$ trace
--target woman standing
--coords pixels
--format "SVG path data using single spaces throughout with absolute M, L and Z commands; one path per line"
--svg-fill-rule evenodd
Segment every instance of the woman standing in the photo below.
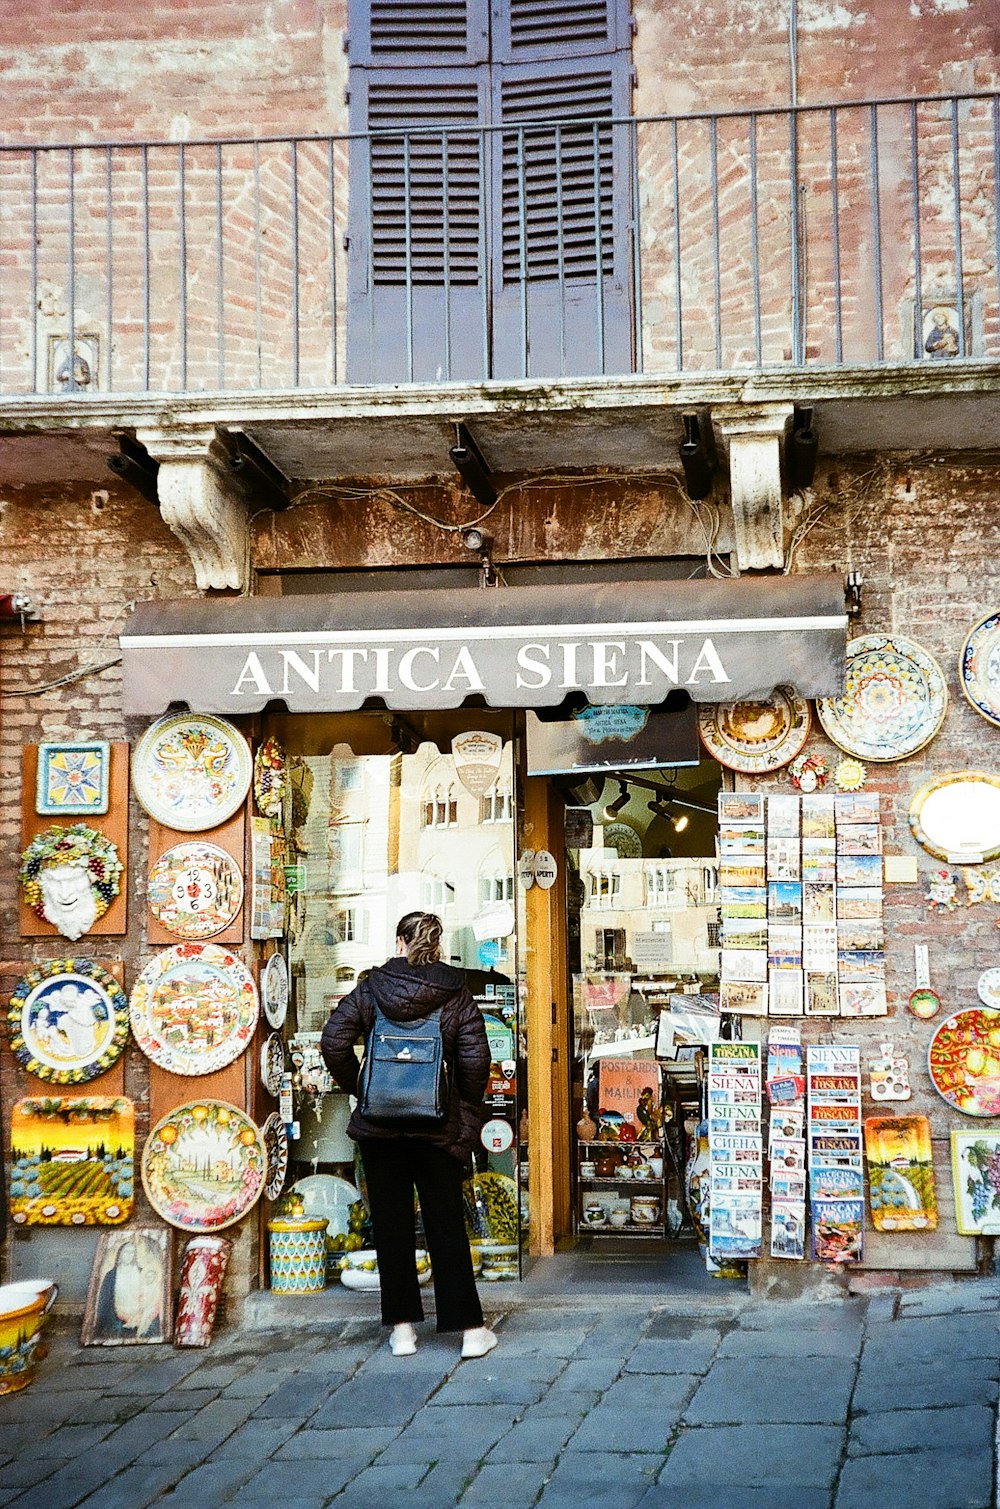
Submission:
M 449 1093 L 443 1119 L 432 1125 L 374 1121 L 356 1107 L 346 1130 L 360 1145 L 379 1267 L 383 1324 L 391 1326 L 390 1347 L 395 1356 L 412 1355 L 416 1349 L 414 1322 L 424 1319 L 415 1263 L 414 1186 L 419 1198 L 434 1280 L 438 1332 L 463 1331 L 462 1358 L 483 1356 L 496 1345 L 497 1336 L 484 1326 L 464 1221 L 463 1180 L 480 1135 L 482 1102 L 489 1072 L 490 1054 L 483 1019 L 465 984 L 462 972 L 440 962 L 441 920 L 431 913 L 411 912 L 397 925 L 397 955 L 372 971 L 334 1008 L 320 1040 L 324 1061 L 342 1090 L 358 1094 L 359 1063 L 353 1047 L 371 1031 L 377 1007 L 387 1017 L 402 1024 L 427 1017 L 438 1009 Z

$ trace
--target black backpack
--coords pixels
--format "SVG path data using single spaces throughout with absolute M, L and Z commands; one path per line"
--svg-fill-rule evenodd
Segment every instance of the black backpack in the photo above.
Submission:
M 361 1114 L 370 1120 L 396 1122 L 408 1121 L 441 1122 L 447 1113 L 447 1078 L 440 1022 L 440 1008 L 423 1018 L 401 1023 L 388 1018 L 373 1000 L 374 1020 L 368 1035 L 358 1083 L 358 1103 Z

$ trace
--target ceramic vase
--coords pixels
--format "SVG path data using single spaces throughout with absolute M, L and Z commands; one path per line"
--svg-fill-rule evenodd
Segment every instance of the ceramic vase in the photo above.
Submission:
M 277 1218 L 268 1222 L 270 1241 L 270 1279 L 272 1292 L 282 1294 L 312 1294 L 322 1292 L 326 1286 L 326 1233 L 328 1222 L 325 1218 Z
M 34 1368 L 44 1320 L 58 1294 L 58 1286 L 47 1280 L 17 1282 L 0 1287 L 0 1395 L 16 1392 L 28 1386 L 34 1378 Z
M 211 1338 L 226 1270 L 232 1250 L 232 1242 L 219 1236 L 199 1235 L 190 1240 L 184 1250 L 174 1340 L 176 1346 L 207 1346 Z

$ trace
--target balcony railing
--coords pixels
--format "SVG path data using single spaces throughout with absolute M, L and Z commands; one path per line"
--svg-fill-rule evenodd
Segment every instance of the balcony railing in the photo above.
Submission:
M 714 372 L 816 366 L 861 367 L 1000 356 L 1000 95 L 981 93 L 697 116 L 559 121 L 335 137 L 0 148 L 0 395 L 283 391 L 375 383 Z

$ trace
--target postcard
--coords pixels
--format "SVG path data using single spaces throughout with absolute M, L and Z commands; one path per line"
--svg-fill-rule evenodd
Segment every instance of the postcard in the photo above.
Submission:
M 885 961 L 884 952 L 875 950 L 855 951 L 838 951 L 838 971 L 841 982 L 870 981 L 875 982 L 884 981 L 885 971 Z
M 762 888 L 746 887 L 720 887 L 719 898 L 723 919 L 727 916 L 749 918 L 766 916 L 766 890 Z
M 888 1004 L 884 979 L 854 982 L 840 982 L 839 993 L 840 1015 L 845 1017 L 852 1016 L 883 1016 L 888 1014 Z
M 835 971 L 825 971 L 819 972 L 807 971 L 805 977 L 805 1016 L 839 1016 L 838 979 Z
M 838 934 L 834 922 L 805 924 L 802 934 L 802 954 L 804 967 L 810 971 L 828 972 L 836 970 Z
M 820 793 L 813 793 L 802 797 L 802 829 L 803 839 L 833 837 L 835 832 L 835 805 L 834 796 Z
M 803 907 L 802 914 L 804 923 L 832 923 L 836 917 L 835 892 L 834 884 L 810 881 L 803 883 Z
M 880 886 L 865 887 L 847 886 L 837 886 L 836 893 L 837 920 L 881 920 L 883 909 L 883 894 Z
M 854 921 L 839 921 L 836 928 L 836 946 L 842 952 L 882 952 L 884 948 L 884 933 L 881 920 L 866 919 Z
M 835 795 L 835 814 L 837 824 L 868 823 L 878 823 L 880 818 L 880 800 L 877 792 L 858 792 Z
M 766 883 L 766 868 L 764 863 L 754 860 L 727 859 L 720 862 L 719 877 L 720 888 L 759 888 L 763 890 Z
M 733 949 L 725 948 L 721 956 L 722 980 L 758 981 L 764 983 L 767 978 L 767 952 L 750 949 Z
M 837 852 L 837 844 L 832 832 L 830 835 L 804 838 L 802 844 L 803 857 L 820 856 L 835 856 Z
M 797 923 L 769 923 L 766 930 L 767 938 L 767 945 L 769 953 L 784 954 L 795 952 L 801 953 L 802 947 L 802 931 Z
M 800 798 L 796 795 L 775 794 L 767 797 L 767 825 L 769 834 L 784 837 L 797 837 L 800 825 Z
M 870 887 L 880 885 L 882 880 L 882 859 L 880 854 L 850 855 L 838 854 L 836 862 L 837 885 L 852 885 Z
M 802 878 L 805 883 L 812 882 L 832 885 L 836 878 L 836 854 L 816 853 L 803 854 L 802 869 Z
M 724 917 L 722 921 L 722 948 L 727 949 L 768 949 L 768 930 L 765 918 L 753 919 Z
M 772 1202 L 771 1219 L 770 1254 L 772 1258 L 799 1260 L 804 1259 L 805 1249 L 805 1209 L 803 1201 L 782 1201 Z
M 789 968 L 785 969 L 769 969 L 768 974 L 769 1004 L 769 1014 L 773 1016 L 798 1016 L 803 1014 L 803 978 L 801 969 Z
M 770 880 L 783 881 L 798 881 L 801 874 L 801 862 L 798 838 L 774 837 L 769 835 L 767 845 L 767 875 Z
M 763 795 L 759 793 L 735 792 L 720 792 L 718 799 L 718 813 L 720 825 L 728 825 L 736 823 L 753 823 L 761 827 L 764 820 Z
M 765 982 L 756 982 L 729 980 L 723 979 L 720 990 L 720 1005 L 722 1012 L 760 1016 L 767 1016 L 767 987 Z
M 753 824 L 734 824 L 730 823 L 720 828 L 719 840 L 721 856 L 725 858 L 739 855 L 750 856 L 756 855 L 763 858 L 765 851 L 765 835 L 763 827 Z
M 769 882 L 767 887 L 768 897 L 768 921 L 796 921 L 801 918 L 802 902 L 802 888 L 800 884 L 789 882 Z
M 877 822 L 873 824 L 853 824 L 839 826 L 837 830 L 836 846 L 838 854 L 847 855 L 882 855 L 882 838 L 881 827 Z

